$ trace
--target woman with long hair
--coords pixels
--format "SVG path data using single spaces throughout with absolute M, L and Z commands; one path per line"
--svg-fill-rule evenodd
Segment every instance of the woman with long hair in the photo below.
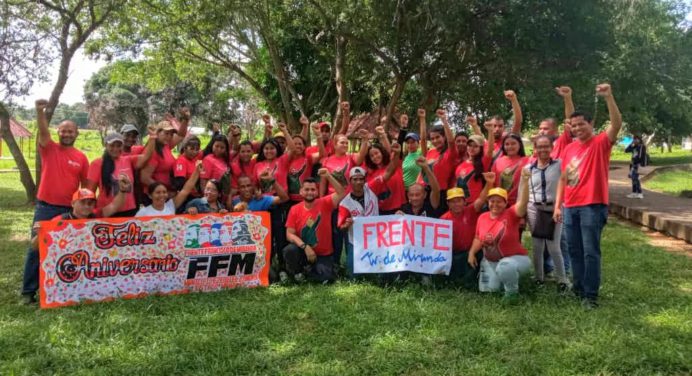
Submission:
M 225 135 L 215 134 L 210 141 L 210 150 L 204 152 L 202 161 L 203 167 L 203 172 L 200 177 L 201 187 L 205 187 L 208 180 L 213 179 L 220 183 L 225 173 L 229 171 L 229 143 Z M 221 192 L 222 197 L 228 194 L 228 192 Z
M 88 171 L 86 188 L 95 193 L 98 188 L 98 195 L 96 203 L 96 209 L 101 209 L 113 201 L 118 192 L 118 182 L 121 175 L 126 175 L 130 182 L 135 181 L 135 173 L 147 164 L 152 155 L 156 141 L 156 134 L 151 134 L 143 153 L 139 155 L 122 155 L 123 151 L 124 140 L 121 134 L 112 132 L 106 135 L 104 140 L 105 149 L 101 158 L 96 159 L 91 163 Z M 117 213 L 111 215 L 115 217 L 129 217 L 134 215 L 138 208 L 134 191 L 130 190 L 127 194 L 125 202 Z
M 456 179 L 456 186 L 463 189 L 467 203 L 472 203 L 476 201 L 484 187 L 484 183 L 483 172 L 490 172 L 493 152 L 492 147 L 486 147 L 484 138 L 479 135 L 473 135 L 468 138 L 466 147 L 468 155 L 468 159 L 464 160 L 456 169 L 455 173 Z M 494 141 L 494 135 L 490 126 L 488 126 L 488 145 L 493 145 Z
M 456 168 L 455 161 L 457 157 L 457 150 L 454 142 L 454 138 L 447 119 L 446 110 L 438 109 L 436 113 L 442 124 L 427 130 L 426 126 L 424 109 L 419 109 L 418 114 L 421 132 L 421 146 L 427 162 L 435 175 L 440 186 L 440 201 L 446 212 L 446 191 L 450 186 L 451 175 L 454 174 Z M 427 137 L 429 137 L 434 148 L 427 151 Z M 421 175 L 419 182 L 427 183 L 425 176 Z
M 406 201 L 404 181 L 401 163 L 397 163 L 393 171 L 385 181 L 386 190 L 378 195 L 378 200 L 379 214 L 384 215 L 395 214 Z M 382 124 L 374 129 L 380 142 L 371 145 L 365 159 L 366 166 L 368 167 L 367 180 L 367 184 L 372 184 L 374 180 L 385 175 L 390 163 L 391 147 L 383 126 Z
M 300 188 L 304 180 L 311 176 L 314 166 L 321 159 L 326 156 L 326 151 L 323 138 L 319 136 L 320 132 L 319 124 L 314 124 L 312 128 L 313 132 L 317 135 L 318 153 L 308 153 L 308 150 L 314 150 L 310 145 L 309 141 L 301 135 L 294 135 L 286 134 L 286 138 L 292 138 L 293 144 L 292 152 L 287 153 L 289 156 L 287 177 L 288 193 L 291 205 L 304 200 L 300 194 Z M 304 115 L 299 119 L 304 128 L 309 125 L 309 119 Z
M 151 201 L 150 205 L 140 208 L 134 217 L 172 215 L 176 214 L 177 209 L 184 204 L 188 196 L 195 186 L 202 170 L 202 162 L 197 160 L 195 170 L 181 190 L 176 193 L 171 193 L 163 183 L 159 182 L 154 182 L 148 186 L 148 194 Z
M 508 133 L 502 142 L 502 156 L 497 159 L 493 165 L 492 170 L 496 175 L 496 186 L 504 189 L 508 193 L 507 202 L 508 206 L 512 205 L 516 202 L 520 177 L 522 168 L 527 164 L 529 159 L 526 155 L 522 140 L 521 135 L 514 133 Z

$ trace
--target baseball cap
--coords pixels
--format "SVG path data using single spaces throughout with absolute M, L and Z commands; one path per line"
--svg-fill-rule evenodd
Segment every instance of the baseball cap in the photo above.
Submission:
M 120 131 L 121 134 L 123 134 L 135 131 L 139 136 L 140 133 L 135 125 L 131 124 L 126 124 L 124 125 L 123 125 Z
M 85 188 L 81 188 L 74 192 L 73 196 L 72 197 L 72 202 L 78 201 L 80 200 L 91 199 L 96 200 L 96 197 L 93 191 L 90 190 Z
M 447 200 L 450 200 L 456 198 L 460 198 L 458 197 L 464 198 L 465 196 L 464 192 L 462 188 L 452 188 L 447 190 Z
M 104 139 L 104 141 L 105 145 L 109 145 L 115 142 L 121 142 L 121 144 L 124 140 L 123 136 L 119 133 L 113 132 L 109 132 Z
M 472 141 L 477 144 L 477 145 L 482 146 L 484 145 L 485 141 L 484 137 L 480 135 L 471 135 L 468 139 L 468 141 Z
M 177 128 L 175 128 L 171 122 L 164 120 L 158 123 L 153 127 L 155 131 L 169 131 L 171 130 L 177 132 Z
M 492 196 L 498 196 L 502 197 L 506 202 L 507 198 L 507 192 L 505 189 L 498 187 L 497 187 L 489 190 L 487 198 L 488 197 L 489 198 Z
M 356 166 L 356 167 L 351 168 L 350 172 L 349 173 L 350 177 L 352 177 L 360 175 L 360 176 L 365 177 L 366 175 L 366 170 L 361 167 Z
M 283 132 L 277 132 L 274 136 L 274 138 L 284 138 L 284 139 L 286 138 Z
M 321 129 L 325 127 L 329 129 L 327 130 L 331 129 L 330 126 L 331 125 L 327 122 L 320 122 L 319 124 L 319 128 Z
M 420 136 L 414 132 L 407 133 L 404 140 L 406 141 L 410 138 L 415 140 L 416 141 L 420 141 Z

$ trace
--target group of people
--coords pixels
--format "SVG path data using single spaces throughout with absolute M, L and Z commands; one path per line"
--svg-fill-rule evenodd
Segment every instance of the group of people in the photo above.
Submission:
M 517 300 L 520 276 L 534 269 L 535 283 L 544 285 L 548 267 L 553 269 L 560 291 L 569 291 L 568 269 L 572 274 L 572 290 L 588 309 L 596 307 L 600 282 L 600 235 L 607 218 L 609 161 L 611 148 L 623 123 L 609 84 L 599 84 L 595 92 L 606 100 L 611 121 L 604 132 L 595 135 L 592 116 L 574 109 L 570 87 L 556 88 L 565 105 L 564 129 L 560 132 L 557 120 L 548 117 L 540 123 L 538 135 L 532 137 L 534 155 L 527 155 L 521 133 L 522 111 L 516 94 L 511 90 L 504 93 L 513 110 L 513 125 L 508 131 L 502 116 L 492 116 L 484 122 L 485 133 L 473 115 L 466 119 L 473 133 L 453 132 L 444 109 L 435 112 L 440 124 L 428 128 L 426 110 L 417 109 L 418 133 L 410 129 L 406 113 L 398 118 L 399 134 L 387 132 L 389 120 L 385 117 L 372 133 L 362 129 L 356 133 L 360 147 L 356 153 L 349 153 L 350 105 L 341 102 L 342 125 L 335 133 L 326 121 L 311 125 L 305 116 L 300 117 L 301 132 L 293 135 L 285 124 L 279 122 L 277 134 L 269 116 L 264 116 L 264 139 L 260 142 L 243 140 L 239 126 L 231 125 L 224 135 L 217 128 L 204 150 L 198 137 L 186 134 L 191 112 L 185 109 L 148 128 L 147 144 L 139 145 L 140 131 L 131 124 L 105 136 L 103 156 L 89 163 L 85 155 L 73 146 L 79 130 L 69 119 L 58 124 L 58 143 L 52 140 L 45 114 L 47 101 L 36 101 L 39 150 L 43 165 L 34 222 L 63 218 L 120 217 L 212 213 L 235 211 L 270 211 L 272 231 L 273 281 L 310 280 L 327 283 L 335 280 L 340 272 L 354 278 L 353 222 L 355 217 L 400 214 L 446 219 L 453 223 L 452 265 L 449 277 L 392 273 L 380 276 L 386 281 L 405 278 L 432 284 L 433 279 L 486 292 L 503 291 L 508 302 Z M 27 302 L 35 302 L 38 285 L 38 255 L 35 240 L 27 253 L 22 293 Z M 521 237 L 527 223 L 533 239 L 533 259 L 522 245 Z M 309 127 L 316 136 L 316 145 L 310 145 Z M 178 147 L 178 158 L 172 153 Z

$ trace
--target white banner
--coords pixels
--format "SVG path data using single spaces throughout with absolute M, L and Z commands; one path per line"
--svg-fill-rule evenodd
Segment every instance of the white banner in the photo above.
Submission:
M 452 252 L 452 221 L 423 217 L 404 215 L 389 215 L 370 217 L 355 217 L 353 226 L 354 234 L 354 273 L 382 273 L 408 271 L 430 274 L 449 274 L 451 266 Z

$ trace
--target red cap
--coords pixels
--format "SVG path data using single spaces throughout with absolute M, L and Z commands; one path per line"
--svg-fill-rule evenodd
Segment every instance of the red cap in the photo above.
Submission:
M 319 124 L 319 128 L 321 129 L 325 127 L 329 128 L 329 130 L 330 128 L 331 130 L 330 125 L 328 122 L 320 122 Z
M 81 189 L 80 189 L 75 192 L 74 193 L 72 197 L 72 202 L 80 200 L 89 199 L 96 199 L 94 192 L 88 189 L 83 188 Z

